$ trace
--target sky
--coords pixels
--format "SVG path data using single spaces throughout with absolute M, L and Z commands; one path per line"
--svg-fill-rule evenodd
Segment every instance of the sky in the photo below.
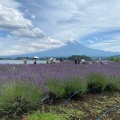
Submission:
M 120 52 L 120 13 L 119 15 L 120 7 L 120 0 L 0 0 L 0 56 L 13 55 L 19 54 L 32 53 L 42 51 L 59 47 L 65 45 L 65 42 L 70 41 L 77 41 L 81 44 L 88 47 L 96 49 L 114 52 Z

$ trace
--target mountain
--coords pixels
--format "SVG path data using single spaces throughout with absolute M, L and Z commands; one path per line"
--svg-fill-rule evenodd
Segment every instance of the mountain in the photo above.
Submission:
M 115 58 L 120 58 L 120 55 L 117 55 L 113 56 L 109 56 Z
M 40 52 L 32 53 L 30 54 L 16 55 L 13 57 L 17 56 L 18 57 L 31 57 L 35 56 L 44 57 L 68 57 L 72 55 L 84 55 L 92 57 L 97 57 L 101 56 L 103 57 L 107 57 L 115 55 L 119 55 L 120 53 L 114 52 L 112 52 L 100 50 L 89 48 L 82 45 L 78 42 L 76 41 L 72 41 L 74 42 L 67 41 L 64 46 L 61 46 L 61 47 L 48 50 Z

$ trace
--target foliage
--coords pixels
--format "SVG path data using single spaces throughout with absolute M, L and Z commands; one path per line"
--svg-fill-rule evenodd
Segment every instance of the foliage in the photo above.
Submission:
M 54 96 L 56 98 L 64 97 L 68 97 L 73 94 L 76 93 L 76 94 L 83 93 L 87 90 L 87 83 L 86 85 L 83 81 L 82 83 L 79 78 L 75 77 L 71 77 L 68 81 L 64 82 L 64 83 L 59 80 L 55 79 L 50 79 L 44 84 L 49 88 L 50 92 L 50 95 Z
M 102 74 L 98 73 L 90 73 L 90 74 L 86 76 L 88 85 L 88 89 L 93 90 L 97 92 L 101 92 L 106 88 L 108 84 L 108 80 L 106 76 Z
M 39 112 L 35 112 L 34 114 L 29 115 L 27 120 L 66 120 L 61 116 L 59 116 L 55 113 L 48 112 L 48 113 L 37 111 Z
M 87 84 L 85 82 L 81 82 L 83 81 L 79 78 L 75 77 L 71 77 L 68 81 L 65 82 L 65 86 L 66 96 L 69 96 L 75 93 L 76 93 L 76 95 L 80 93 L 85 93 L 87 90 Z
M 60 98 L 65 96 L 69 97 L 68 96 L 80 90 L 84 93 L 86 88 L 86 79 L 81 79 L 83 78 L 87 78 L 88 85 L 89 89 L 91 89 L 101 92 L 107 88 L 110 88 L 111 90 L 120 91 L 120 63 L 118 62 L 107 62 L 107 64 L 103 64 L 105 63 L 99 65 L 96 61 L 91 64 L 87 63 L 83 65 L 79 64 L 75 65 L 73 61 L 66 61 L 68 62 L 64 62 L 56 64 L 42 64 L 32 65 L 10 64 L 0 65 L 0 114 L 3 113 L 7 115 L 19 115 L 24 114 L 35 108 L 36 106 L 40 101 L 42 93 L 40 87 L 41 85 L 44 90 L 44 91 L 48 93 L 48 89 L 46 89 L 46 87 L 50 88 L 50 93 L 54 94 L 55 97 Z M 48 83 L 45 82 L 47 78 L 56 78 L 56 82 L 54 82 L 54 79 L 51 79 L 51 82 L 53 81 L 53 83 Z M 98 110 L 94 109 L 92 113 L 93 116 L 95 111 L 98 111 L 97 116 L 99 112 L 100 114 L 99 108 Z M 90 73 L 96 74 L 94 75 L 90 75 Z M 17 81 L 15 82 L 9 82 L 11 81 Z M 104 112 L 107 108 L 103 110 Z M 75 76 L 77 77 L 72 77 Z M 114 102 L 116 101 L 111 101 Z
M 67 58 L 70 60 L 74 60 L 76 57 L 76 59 L 80 59 L 91 60 L 91 58 L 87 56 L 83 55 L 73 55 Z
M 114 76 L 115 77 L 111 76 L 109 79 L 109 81 L 110 81 L 108 85 L 111 90 L 120 91 L 120 77 Z
M 52 79 L 48 79 L 45 84 L 49 89 L 50 91 L 50 95 L 52 95 L 52 97 L 58 98 L 66 96 L 65 95 L 65 90 L 64 83 L 60 82 L 60 80 L 53 78 L 54 79 L 50 78 Z
M 112 61 L 116 62 L 120 62 L 120 58 L 110 57 L 109 59 Z
M 74 101 L 74 100 L 69 101 L 67 105 L 63 107 L 61 104 L 57 105 L 47 106 L 50 110 L 50 112 L 53 112 L 59 114 L 57 115 L 61 115 L 68 120 L 97 120 L 98 117 L 104 113 L 109 109 L 112 107 L 117 105 L 120 104 L 120 93 L 118 92 L 111 92 L 110 94 L 105 92 L 101 97 L 101 100 L 99 96 L 91 94 L 87 94 L 87 97 L 83 95 L 83 96 L 85 99 L 81 101 L 81 100 Z M 120 114 L 120 107 L 115 109 L 110 112 L 109 112 L 100 119 L 102 120 L 119 120 Z
M 0 106 L 0 112 L 7 115 L 8 116 L 15 116 L 13 117 L 19 116 L 26 113 L 30 112 L 30 110 L 34 109 L 38 103 L 40 103 L 41 98 L 43 94 L 43 92 L 37 84 L 33 83 L 18 81 L 14 81 L 12 82 L 7 83 L 9 82 L 7 82 L 3 85 L 1 89 Z

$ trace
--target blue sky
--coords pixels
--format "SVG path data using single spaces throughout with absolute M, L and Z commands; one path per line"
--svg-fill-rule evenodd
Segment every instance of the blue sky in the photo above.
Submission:
M 28 53 L 36 52 L 45 50 L 58 47 L 65 45 L 65 42 L 69 40 L 71 41 L 75 40 L 88 47 L 102 50 L 116 52 L 120 52 L 120 13 L 119 15 L 120 7 L 120 0 L 0 0 L 0 56 L 5 55 L 21 54 Z

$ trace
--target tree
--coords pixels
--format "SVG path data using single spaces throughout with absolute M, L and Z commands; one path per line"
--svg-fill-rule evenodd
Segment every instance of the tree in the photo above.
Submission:
M 81 55 L 73 55 L 67 58 L 70 60 L 74 60 L 75 58 L 78 59 L 79 59 L 92 60 L 89 56 Z

